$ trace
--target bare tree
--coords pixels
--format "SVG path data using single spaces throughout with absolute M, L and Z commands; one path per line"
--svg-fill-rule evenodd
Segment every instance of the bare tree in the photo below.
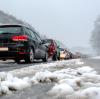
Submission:
M 100 15 L 96 20 L 94 24 L 94 29 L 91 36 L 91 44 L 93 48 L 97 53 L 99 56 L 100 54 Z

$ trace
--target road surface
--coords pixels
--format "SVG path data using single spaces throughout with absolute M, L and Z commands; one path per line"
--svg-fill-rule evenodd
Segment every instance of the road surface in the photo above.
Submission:
M 38 64 L 43 62 L 41 61 L 35 61 L 34 63 L 26 64 L 23 62 L 22 62 L 19 64 L 18 64 L 11 60 L 7 60 L 9 61 L 0 61 L 0 72 L 3 71 L 10 71 L 15 69 L 19 69 L 24 67 L 28 67 L 29 65 L 33 65 Z

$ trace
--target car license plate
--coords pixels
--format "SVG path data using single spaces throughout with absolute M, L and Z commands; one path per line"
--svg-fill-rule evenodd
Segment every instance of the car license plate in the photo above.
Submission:
M 0 47 L 0 51 L 8 51 L 8 48 L 6 47 Z

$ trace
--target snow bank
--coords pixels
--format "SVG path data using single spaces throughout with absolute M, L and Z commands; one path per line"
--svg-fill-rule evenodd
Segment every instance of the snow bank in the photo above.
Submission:
M 58 61 L 50 63 L 42 63 L 38 65 L 30 66 L 19 69 L 17 69 L 9 72 L 15 75 L 23 75 L 30 74 L 34 74 L 39 71 L 44 70 L 46 70 L 52 68 L 57 68 L 62 67 L 63 68 L 64 67 L 76 65 L 82 65 L 85 63 L 80 59 L 74 59 L 70 60 L 66 60 Z
M 63 96 L 61 95 L 65 95 L 66 97 L 66 99 L 100 99 L 100 75 L 98 75 L 96 71 L 94 69 L 87 66 L 88 67 L 84 66 L 86 67 L 82 67 L 74 69 L 64 69 L 57 71 L 53 72 L 58 74 L 58 79 L 59 77 L 59 75 L 65 74 L 67 75 L 71 75 L 68 77 L 69 76 L 65 77 L 67 76 L 62 77 L 62 79 L 59 79 L 57 83 L 48 93 L 50 95 L 54 95 L 58 97 Z M 73 72 L 75 73 L 72 73 Z
M 62 94 L 66 94 L 64 93 L 69 94 L 75 92 L 73 91 L 78 91 L 82 89 L 94 86 L 98 86 L 99 88 L 100 84 L 100 78 L 94 70 L 94 69 L 91 68 L 87 66 L 83 66 L 85 67 L 81 67 L 74 69 L 70 69 L 72 68 L 58 70 L 51 72 L 46 70 L 45 72 L 45 70 L 35 73 L 35 75 L 34 76 L 29 78 L 30 77 L 26 77 L 22 78 L 23 79 L 14 76 L 10 73 L 2 72 L 0 74 L 0 94 L 8 94 L 13 91 L 22 90 L 25 88 L 32 86 L 33 84 L 46 83 L 50 83 L 54 82 L 57 83 L 51 90 L 49 93 L 51 94 L 53 93 L 56 94 L 60 92 Z M 96 83 L 98 84 L 95 84 Z M 55 93 L 54 92 L 55 90 Z
M 45 83 L 55 83 L 55 84 L 47 93 L 50 95 L 59 97 L 61 96 L 65 96 L 66 98 L 67 99 L 99 99 L 100 97 L 100 75 L 98 75 L 96 71 L 92 68 L 88 66 L 82 66 L 78 68 L 78 67 L 74 69 L 69 68 L 65 69 L 61 68 L 60 69 L 56 69 L 53 71 L 48 70 L 51 68 L 62 66 L 66 66 L 70 64 L 71 65 L 80 64 L 84 64 L 79 62 L 81 61 L 78 59 L 79 60 L 63 61 L 57 62 L 45 64 L 37 65 L 33 67 L 33 66 L 22 69 L 18 71 L 19 70 L 16 70 L 9 72 L 0 72 L 0 95 L 5 94 L 9 94 L 13 92 L 13 91 L 22 90 L 28 87 L 30 87 L 34 84 Z M 17 74 L 30 72 L 33 73 L 33 77 L 29 77 L 19 78 L 15 76 L 14 77 L 16 71 L 17 71 Z M 34 71 L 32 70 L 35 69 Z
M 89 87 L 91 88 L 87 88 L 80 92 L 77 92 L 76 96 L 77 94 L 77 97 L 81 97 L 78 99 L 100 99 L 100 88 L 94 87 Z
M 1 72 L 0 75 L 0 95 L 4 94 L 8 94 L 12 92 L 10 91 L 22 90 L 27 87 L 30 87 L 31 85 L 29 78 L 25 78 L 21 79 L 13 76 L 12 74 L 4 72 Z
M 84 74 L 91 74 L 89 73 L 95 74 L 98 72 L 94 71 L 94 69 L 88 66 L 82 66 L 84 67 L 77 68 L 78 73 L 82 74 L 86 73 Z
M 48 71 L 44 71 L 46 72 L 39 72 L 34 75 L 36 76 L 33 76 L 32 80 L 31 78 L 31 82 L 36 83 L 34 82 L 41 83 L 46 83 L 57 82 L 59 78 L 57 77 L 59 76 Z
M 50 95 L 55 95 L 53 96 L 58 95 L 69 95 L 74 93 L 74 91 L 72 87 L 65 83 L 61 84 L 57 84 L 47 93 Z
M 50 95 L 55 97 L 59 97 L 59 98 L 60 99 L 60 97 L 65 96 L 66 98 L 63 99 L 100 99 L 100 86 L 99 88 L 97 87 L 91 87 L 84 89 L 82 89 L 78 91 L 74 91 L 72 87 L 65 83 L 61 84 L 59 84 L 54 86 L 48 93 Z

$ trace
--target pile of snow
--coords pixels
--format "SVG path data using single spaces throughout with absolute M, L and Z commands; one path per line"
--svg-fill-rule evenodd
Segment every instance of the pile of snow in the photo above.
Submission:
M 94 87 L 89 87 L 91 88 L 87 88 L 82 91 L 77 93 L 77 94 L 80 98 L 81 99 L 100 99 L 100 88 Z
M 66 66 L 70 64 L 71 65 L 79 64 L 83 64 L 78 58 L 77 60 L 65 61 L 56 62 L 47 64 L 36 65 L 36 67 L 34 66 L 33 68 L 33 66 L 22 69 L 18 72 L 21 73 L 25 73 L 29 72 L 33 73 L 33 76 L 31 77 L 17 78 L 19 77 L 14 76 L 16 70 L 12 72 L 0 72 L 0 95 L 5 94 L 9 94 L 13 92 L 13 91 L 22 90 L 28 87 L 30 87 L 35 84 L 44 83 L 55 83 L 55 84 L 47 93 L 50 95 L 58 97 L 63 96 L 67 98 L 65 99 L 99 99 L 100 97 L 100 75 L 98 75 L 96 71 L 92 68 L 88 66 L 84 66 L 78 67 L 74 69 L 69 68 L 65 69 L 63 68 L 53 70 L 55 71 L 50 71 L 50 70 L 46 68 L 50 68 L 58 66 L 62 66 L 62 65 Z M 35 72 L 32 70 L 35 69 Z M 28 68 L 28 72 L 27 70 Z M 39 68 L 41 69 L 38 69 Z M 24 71 L 25 70 L 27 71 Z
M 59 98 L 63 96 L 63 97 L 67 97 L 63 99 L 100 99 L 100 86 L 99 88 L 97 87 L 91 87 L 78 91 L 75 92 L 72 87 L 71 87 L 67 84 L 64 83 L 64 84 L 55 85 L 48 93 L 50 95 L 56 97 L 60 97 L 58 98 L 56 99 L 61 99 Z
M 21 90 L 32 85 L 33 84 L 44 83 L 48 83 L 55 82 L 59 84 L 66 83 L 70 86 L 73 87 L 74 90 L 78 90 L 81 86 L 87 86 L 88 84 L 87 82 L 95 83 L 99 83 L 100 82 L 100 78 L 99 75 L 97 75 L 96 71 L 93 71 L 95 70 L 87 66 L 83 66 L 85 67 L 81 67 L 74 69 L 69 68 L 67 69 L 55 70 L 57 71 L 51 72 L 46 70 L 45 72 L 45 70 L 35 73 L 35 75 L 31 78 L 26 77 L 22 79 L 14 76 L 10 73 L 1 72 L 0 75 L 0 86 L 1 86 L 0 88 L 2 89 L 2 87 L 6 89 L 9 90 Z M 82 83 L 85 82 L 85 84 Z M 0 91 L 2 92 L 2 90 Z M 99 84 L 98 85 L 99 87 Z
M 30 86 L 31 84 L 29 78 L 25 78 L 21 79 L 13 76 L 12 74 L 4 72 L 0 72 L 0 95 L 4 94 L 8 94 L 12 92 L 10 91 L 23 90 L 25 88 Z
M 76 66 L 81 65 L 83 65 L 85 63 L 80 59 L 74 59 L 70 60 L 65 60 L 59 61 L 48 63 L 42 63 L 38 65 L 30 66 L 19 69 L 17 69 L 9 72 L 15 75 L 23 75 L 30 74 L 34 74 L 39 71 L 44 70 L 50 69 L 51 68 L 55 68 L 64 67 L 78 65 Z
M 34 82 L 41 83 L 46 83 L 57 82 L 59 78 L 58 75 L 55 74 L 48 71 L 44 71 L 46 72 L 39 72 L 35 74 L 36 75 L 32 77 L 31 82 L 36 83 Z
M 0 95 L 5 94 L 9 94 L 13 92 L 13 91 L 22 90 L 28 87 L 30 87 L 34 84 L 45 83 L 50 83 L 55 82 L 55 86 L 50 90 L 49 90 L 48 94 L 54 96 L 58 97 L 61 96 L 65 96 L 66 98 L 67 99 L 100 99 L 98 98 L 100 95 L 100 75 L 98 75 L 96 71 L 92 68 L 88 66 L 83 66 L 85 67 L 81 67 L 74 69 L 70 69 L 72 68 L 57 70 L 52 72 L 43 70 L 44 71 L 37 72 L 33 77 L 29 77 L 19 78 L 14 76 L 10 73 L 2 72 L 0 72 Z
M 69 95 L 74 93 L 74 92 L 73 88 L 66 83 L 62 83 L 64 84 L 57 84 L 48 92 L 50 95 Z M 59 93 L 60 94 L 58 94 L 58 93 Z
M 47 69 L 50 68 L 61 67 L 69 65 L 76 65 L 83 64 L 80 59 L 74 59 L 76 60 L 60 61 L 59 61 L 51 63 L 43 64 L 43 63 L 38 65 L 26 67 L 21 69 L 14 70 L 9 72 L 0 72 L 0 95 L 4 94 L 8 94 L 12 92 L 12 91 L 23 90 L 25 88 L 29 87 L 33 84 L 44 83 L 58 82 L 62 79 L 67 78 L 65 77 L 73 78 L 74 76 L 74 71 L 76 74 L 75 70 L 68 68 L 70 69 L 63 70 L 56 72 L 58 71 L 52 72 L 51 72 Z M 27 78 L 29 77 L 21 78 L 23 79 L 14 76 L 14 75 L 19 74 L 28 74 L 26 73 L 30 73 L 34 75 L 32 78 Z M 71 71 L 71 75 L 70 73 Z M 64 73 L 65 72 L 67 73 Z
M 88 74 L 93 73 L 91 74 L 96 74 L 98 72 L 94 71 L 94 69 L 88 66 L 83 66 L 85 67 L 81 67 L 76 69 L 78 73 L 83 74 L 83 73 Z
M 98 75 L 96 71 L 93 70 L 95 69 L 88 67 L 81 67 L 74 70 L 75 69 L 69 69 L 57 71 L 56 72 L 59 76 L 61 74 L 62 76 L 63 76 L 61 80 L 60 78 L 57 83 L 58 84 L 54 84 L 56 85 L 48 92 L 49 95 L 53 95 L 57 97 L 66 96 L 66 99 L 100 99 L 100 75 Z M 65 76 L 63 75 L 62 74 L 66 74 Z M 71 72 L 73 71 L 74 73 Z M 69 77 L 67 76 L 70 75 Z M 70 70 L 70 74 L 69 72 Z M 59 77 L 58 75 L 58 79 Z
M 95 70 L 87 66 L 83 66 L 85 67 L 81 67 L 74 69 L 69 68 L 67 69 L 62 69 L 57 71 L 57 70 L 52 72 L 48 71 L 42 71 L 35 73 L 35 75 L 34 76 L 29 78 L 30 77 L 19 78 L 14 76 L 10 73 L 2 72 L 0 74 L 0 94 L 7 94 L 13 91 L 19 90 L 23 90 L 25 88 L 32 86 L 33 84 L 44 83 L 50 83 L 54 82 L 57 83 L 55 87 L 49 92 L 53 93 L 53 91 L 57 92 L 55 93 L 56 95 L 58 91 L 59 92 L 59 89 L 62 95 L 64 90 L 64 92 L 66 92 L 68 91 L 67 88 L 71 89 L 72 88 L 73 90 L 73 91 L 71 90 L 71 92 L 79 90 L 86 87 L 91 87 L 96 86 L 94 87 L 100 86 L 100 76 L 98 75 L 97 74 Z M 61 86 L 65 86 L 64 88 Z M 70 91 L 69 89 L 69 93 L 70 93 Z M 58 90 L 57 88 L 58 85 Z M 56 89 L 57 91 L 55 91 Z M 67 93 L 65 93 L 67 94 L 69 94 Z
M 32 80 L 33 83 L 38 82 L 36 83 L 43 82 L 41 83 L 49 82 L 47 83 L 54 82 L 58 82 L 62 80 L 67 78 L 68 79 L 73 79 L 77 77 L 81 77 L 84 76 L 84 78 L 87 73 L 87 75 L 91 73 L 92 74 L 96 74 L 96 71 L 95 71 L 91 68 L 87 66 L 84 67 L 82 67 L 75 69 L 70 69 L 72 68 L 58 70 L 53 72 L 47 71 L 41 71 L 36 73 L 31 80 Z

